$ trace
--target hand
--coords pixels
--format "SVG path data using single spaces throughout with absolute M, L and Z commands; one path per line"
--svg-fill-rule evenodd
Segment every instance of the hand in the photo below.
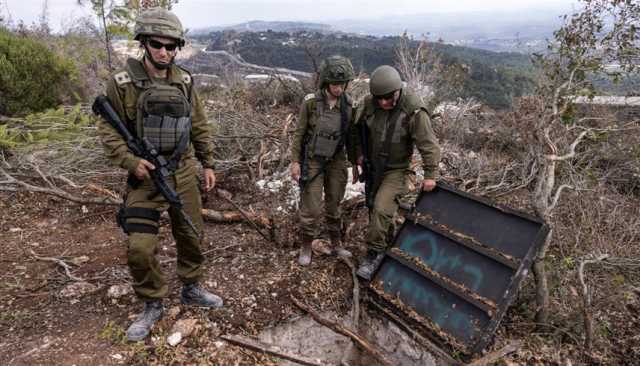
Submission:
M 432 179 L 424 179 L 422 183 L 422 190 L 428 192 L 433 190 L 436 186 L 436 181 Z
M 215 174 L 213 169 L 209 168 L 206 168 L 203 170 L 204 178 L 205 187 L 204 185 L 204 191 L 207 192 L 211 191 L 215 186 L 216 180 Z
M 297 162 L 293 162 L 292 164 L 291 162 L 290 170 L 291 178 L 296 182 L 298 182 L 300 178 L 301 173 L 300 164 Z
M 134 175 L 140 180 L 143 180 L 150 177 L 149 172 L 151 170 L 155 170 L 155 166 L 151 163 L 148 161 L 144 159 L 140 159 L 140 160 L 134 171 Z

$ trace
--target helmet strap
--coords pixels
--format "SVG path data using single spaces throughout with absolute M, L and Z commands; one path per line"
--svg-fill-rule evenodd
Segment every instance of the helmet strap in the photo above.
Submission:
M 174 62 L 175 56 L 171 58 L 170 62 L 166 63 L 160 63 L 155 60 L 154 59 L 150 51 L 149 51 L 146 39 L 145 39 L 143 43 L 145 51 L 145 58 L 150 61 L 153 66 L 160 70 L 164 70 L 168 69 L 172 66 Z

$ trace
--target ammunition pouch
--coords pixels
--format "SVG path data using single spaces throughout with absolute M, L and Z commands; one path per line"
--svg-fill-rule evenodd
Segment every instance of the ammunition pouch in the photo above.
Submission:
M 340 135 L 340 131 L 332 133 L 325 133 L 322 131 L 317 132 L 319 133 L 314 134 L 312 141 L 312 156 L 316 158 L 323 158 L 327 159 L 333 157 L 337 150 L 339 144 L 342 140 Z
M 170 156 L 169 160 L 176 165 L 182 154 L 187 149 L 190 139 L 192 125 L 191 118 L 191 105 L 180 88 L 174 86 L 160 85 L 154 82 L 141 95 L 138 102 L 138 118 L 137 127 L 138 136 L 149 141 L 161 155 Z

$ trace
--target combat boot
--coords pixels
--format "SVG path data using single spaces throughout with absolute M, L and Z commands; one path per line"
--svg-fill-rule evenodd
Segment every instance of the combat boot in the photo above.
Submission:
M 352 257 L 352 253 L 349 251 L 343 248 L 343 243 L 341 239 L 341 233 L 338 231 L 329 231 L 330 238 L 332 247 L 332 254 L 341 257 L 348 258 Z
M 162 316 L 164 308 L 161 300 L 155 300 L 153 301 L 146 301 L 144 307 L 143 311 L 129 327 L 126 332 L 127 340 L 133 342 L 142 340 L 148 336 L 152 327 Z
M 366 280 L 370 280 L 374 272 L 382 260 L 385 253 L 380 253 L 372 250 L 368 250 L 366 255 L 359 267 L 356 273 L 360 277 Z
M 192 305 L 201 307 L 214 308 L 219 308 L 223 306 L 223 300 L 218 296 L 208 291 L 203 288 L 197 283 L 192 283 L 183 285 L 180 298 L 182 304 L 187 305 Z
M 312 251 L 312 245 L 313 237 L 308 235 L 304 234 L 302 236 L 302 240 L 300 252 L 298 262 L 301 266 L 306 266 L 311 263 Z

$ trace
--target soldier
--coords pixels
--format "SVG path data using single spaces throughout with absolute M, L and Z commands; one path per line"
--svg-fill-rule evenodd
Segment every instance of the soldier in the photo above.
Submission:
M 176 53 L 185 43 L 183 27 L 175 14 L 161 8 L 154 8 L 142 12 L 136 20 L 134 37 L 145 51 L 141 59 L 128 58 L 124 69 L 115 73 L 107 82 L 107 97 L 117 113 L 135 136 L 147 138 L 169 162 L 172 171 L 169 181 L 184 202 L 184 210 L 201 234 L 203 225 L 196 158 L 202 163 L 204 174 L 205 192 L 214 188 L 215 181 L 211 134 L 203 108 L 189 72 L 173 63 Z M 198 283 L 203 273 L 204 257 L 200 248 L 201 241 L 177 210 L 171 208 L 149 178 L 149 171 L 156 169 L 150 162 L 132 154 L 121 136 L 108 123 L 100 122 L 99 129 L 108 160 L 129 171 L 128 190 L 119 214 L 123 228 L 128 234 L 128 262 L 136 295 L 144 302 L 144 310 L 126 331 L 129 341 L 143 340 L 163 312 L 162 298 L 166 296 L 168 288 L 159 264 L 155 257 L 160 214 L 168 209 L 177 249 L 177 273 L 183 284 L 180 299 L 183 304 L 217 308 L 223 305 L 222 299 L 200 287 Z
M 438 163 L 440 159 L 440 149 L 431 125 L 429 115 L 422 100 L 409 89 L 404 88 L 398 71 L 390 66 L 384 65 L 375 69 L 370 78 L 370 95 L 365 98 L 355 129 L 361 131 L 359 140 L 357 144 L 358 166 L 367 170 L 367 202 L 370 212 L 369 228 L 366 235 L 367 253 L 356 274 L 369 280 L 389 245 L 387 240 L 394 216 L 398 209 L 398 199 L 408 193 L 408 181 L 415 173 L 409 169 L 415 145 L 421 154 L 424 173 L 421 190 L 430 191 L 435 188 Z M 354 170 L 354 183 L 358 175 Z
M 354 77 L 353 67 L 347 58 L 336 55 L 325 59 L 320 66 L 319 75 L 319 90 L 306 96 L 301 107 L 298 124 L 293 139 L 290 171 L 292 179 L 300 182 L 300 210 L 299 215 L 302 228 L 301 249 L 298 261 L 301 266 L 310 265 L 312 253 L 312 242 L 320 233 L 320 221 L 322 212 L 323 190 L 325 214 L 332 247 L 332 253 L 339 256 L 350 257 L 351 253 L 342 247 L 342 225 L 339 205 L 344 195 L 348 177 L 346 152 L 347 134 L 352 123 L 353 109 L 351 97 L 345 92 L 348 84 Z

